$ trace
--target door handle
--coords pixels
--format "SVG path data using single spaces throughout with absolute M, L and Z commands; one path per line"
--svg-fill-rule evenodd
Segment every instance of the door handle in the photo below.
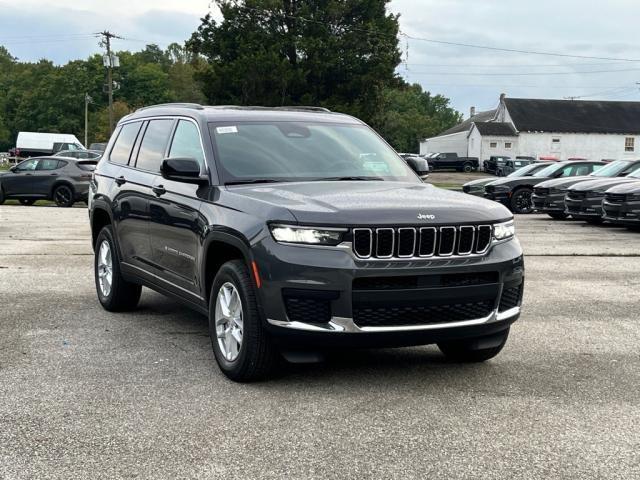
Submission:
M 119 186 L 120 186 L 126 183 L 128 181 L 123 177 L 125 176 L 121 176 L 115 179 L 115 183 Z
M 58 176 L 58 174 L 56 173 L 51 173 L 50 176 Z
M 158 196 L 160 196 L 166 193 L 166 190 L 163 185 L 158 185 L 160 186 L 152 187 L 152 191 Z

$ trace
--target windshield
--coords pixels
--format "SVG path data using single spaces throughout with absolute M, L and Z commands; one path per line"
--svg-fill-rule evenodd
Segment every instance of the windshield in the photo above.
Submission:
M 508 175 L 508 177 L 520 177 L 531 176 L 535 172 L 546 167 L 544 165 L 534 164 L 529 164 L 515 171 Z
M 631 173 L 626 177 L 628 178 L 640 178 L 640 166 L 639 164 L 639 168 L 637 168 Z
M 553 164 L 533 174 L 534 177 L 551 177 L 557 172 L 566 166 L 567 165 L 563 163 L 559 163 L 557 164 Z
M 590 176 L 597 177 L 613 177 L 617 176 L 626 169 L 628 168 L 631 162 L 627 161 L 620 160 L 611 163 L 608 165 L 591 174 Z
M 274 122 L 219 124 L 209 124 L 214 139 L 224 184 L 250 182 L 336 180 L 386 180 L 420 182 L 418 178 L 400 157 L 368 127 L 362 125 L 280 121 Z

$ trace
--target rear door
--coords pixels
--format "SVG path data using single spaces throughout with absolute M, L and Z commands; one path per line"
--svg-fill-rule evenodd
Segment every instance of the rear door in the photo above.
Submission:
M 197 195 L 198 185 L 172 181 L 163 178 L 160 174 L 158 164 L 154 186 L 154 195 L 150 201 L 150 237 L 154 264 L 164 278 L 179 290 L 190 292 L 196 299 L 200 299 L 200 289 L 197 266 L 200 258 L 200 241 L 206 222 L 200 215 L 201 202 Z M 201 135 L 198 125 L 190 119 L 180 119 L 177 123 L 167 150 L 166 158 L 191 158 L 198 161 L 202 172 L 206 171 Z
M 67 165 L 66 161 L 55 158 L 40 158 L 35 172 L 34 173 L 34 181 L 33 188 L 36 195 L 45 197 L 49 195 L 55 182 L 60 174 L 60 169 Z

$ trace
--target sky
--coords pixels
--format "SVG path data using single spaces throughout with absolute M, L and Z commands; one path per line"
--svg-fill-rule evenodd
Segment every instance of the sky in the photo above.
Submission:
M 471 106 L 480 111 L 495 108 L 501 92 L 510 97 L 557 98 L 579 97 L 588 100 L 640 100 L 640 37 L 637 33 L 637 20 L 640 16 L 640 3 L 636 0 L 609 0 L 605 2 L 582 0 L 539 0 L 532 2 L 504 0 L 391 0 L 389 10 L 400 15 L 402 62 L 397 71 L 407 81 L 420 84 L 428 91 L 450 98 L 453 106 L 467 117 Z M 55 4 L 41 0 L 0 0 L 1 31 L 0 43 L 21 60 L 30 61 L 46 58 L 60 64 L 73 59 L 84 58 L 101 50 L 91 33 L 107 29 L 125 38 L 114 42 L 114 49 L 137 50 L 152 42 L 164 47 L 173 42 L 183 43 L 198 26 L 201 18 L 210 10 L 209 0 L 82 0 L 56 0 Z M 433 41 L 560 54 L 556 55 L 528 54 L 437 43 Z M 578 57 L 600 57 L 614 60 Z

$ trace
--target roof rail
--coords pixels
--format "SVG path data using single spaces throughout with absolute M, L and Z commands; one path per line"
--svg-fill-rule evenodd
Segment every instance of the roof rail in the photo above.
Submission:
M 196 103 L 180 102 L 176 102 L 172 103 L 167 103 L 152 105 L 144 107 L 139 108 L 135 111 L 141 111 L 154 108 L 171 107 L 178 107 L 194 109 L 201 110 L 205 108 L 201 105 Z
M 323 107 L 313 106 L 281 106 L 277 107 L 273 107 L 276 109 L 279 110 L 296 110 L 316 112 L 327 113 L 331 113 L 331 110 L 328 109 Z

